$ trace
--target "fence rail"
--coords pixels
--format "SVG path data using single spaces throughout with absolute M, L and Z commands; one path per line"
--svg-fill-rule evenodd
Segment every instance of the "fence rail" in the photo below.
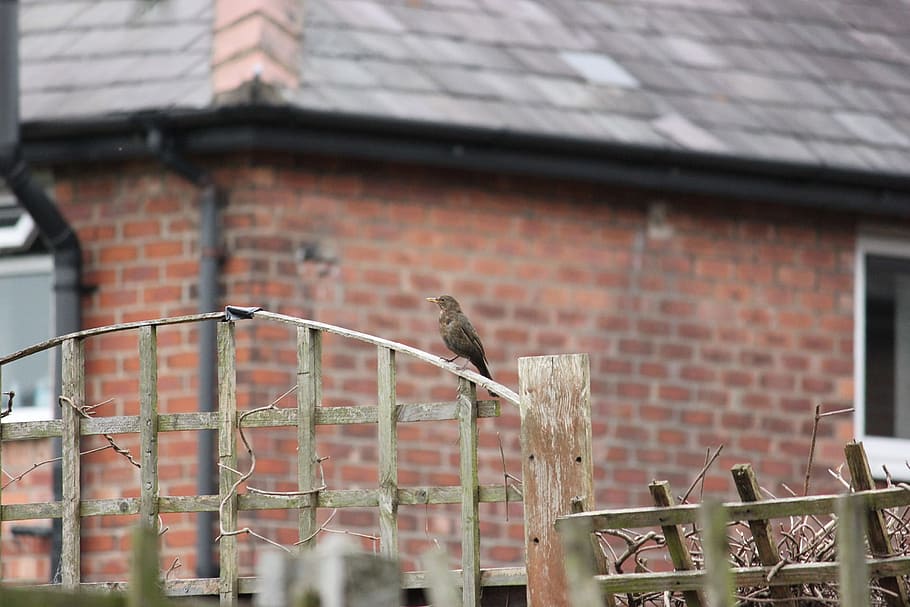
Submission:
M 477 401 L 476 385 L 484 386 L 515 406 L 520 402 L 517 394 L 505 386 L 409 346 L 340 327 L 260 310 L 228 307 L 227 311 L 101 327 L 59 337 L 0 358 L 0 379 L 4 365 L 51 347 L 62 346 L 61 419 L 38 422 L 3 423 L 0 427 L 0 448 L 11 441 L 52 437 L 62 438 L 63 500 L 55 502 L 1 505 L 0 521 L 62 518 L 61 586 L 122 589 L 123 583 L 83 583 L 80 576 L 80 529 L 82 517 L 139 513 L 141 525 L 156 529 L 160 513 L 219 511 L 221 568 L 219 579 L 168 580 L 165 592 L 180 596 L 218 594 L 223 605 L 235 605 L 239 593 L 253 591 L 253 578 L 239 576 L 236 536 L 250 531 L 238 528 L 238 513 L 245 510 L 298 509 L 298 534 L 305 548 L 317 531 L 316 508 L 378 507 L 382 553 L 397 558 L 397 513 L 399 504 L 462 504 L 462 584 L 464 605 L 478 605 L 482 585 L 524 585 L 526 578 L 524 568 L 481 570 L 479 556 L 478 502 L 521 502 L 522 494 L 513 487 L 479 485 L 477 479 L 477 418 L 499 416 L 498 400 Z M 191 322 L 218 322 L 217 340 L 219 412 L 161 414 L 158 410 L 157 327 Z M 296 326 L 297 374 L 296 407 L 237 411 L 236 396 L 235 319 L 244 317 Z M 139 333 L 139 415 L 101 418 L 88 418 L 85 399 L 85 341 L 97 335 L 133 329 Z M 399 487 L 397 477 L 396 424 L 457 419 L 459 427 L 461 485 L 447 486 Z M 379 440 L 379 484 L 377 488 L 331 490 L 318 486 L 315 427 L 322 424 L 360 424 L 377 423 Z M 237 434 L 245 428 L 296 426 L 298 442 L 298 491 L 291 495 L 236 492 L 243 473 L 237 470 Z M 189 497 L 160 495 L 157 473 L 157 444 L 160 433 L 189 430 L 218 430 L 219 494 Z M 80 437 L 92 435 L 113 435 L 139 433 L 140 497 L 82 500 L 80 489 Z M 321 335 L 324 331 L 377 346 L 377 400 L 374 406 L 322 407 Z M 400 353 L 444 369 L 458 377 L 457 400 L 439 403 L 398 403 L 396 393 L 396 358 Z M 403 574 L 404 588 L 420 587 L 425 581 L 422 571 Z

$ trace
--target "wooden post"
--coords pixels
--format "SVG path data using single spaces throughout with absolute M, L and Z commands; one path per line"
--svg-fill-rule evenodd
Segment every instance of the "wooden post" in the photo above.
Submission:
M 223 322 L 218 324 L 217 334 L 219 396 L 219 429 L 218 433 L 219 457 L 219 504 L 228 496 L 237 477 L 233 470 L 237 469 L 236 431 L 237 427 L 236 390 L 236 366 L 234 327 L 234 322 Z M 220 566 L 219 588 L 220 604 L 224 606 L 233 606 L 237 604 L 238 588 L 238 554 L 237 537 L 233 535 L 222 536 L 219 542 Z M 220 526 L 224 531 L 236 531 L 238 523 L 238 501 L 236 494 L 229 498 L 227 504 L 221 511 Z
M 590 368 L 587 354 L 566 355 L 519 358 L 519 391 L 526 551 L 527 555 L 527 604 L 531 607 L 554 607 L 569 604 L 563 549 L 554 525 L 557 517 L 572 512 L 572 497 L 581 496 L 586 511 L 593 510 L 593 471 L 591 441 Z
M 378 395 L 378 437 L 379 459 L 379 508 L 380 550 L 382 554 L 392 559 L 398 559 L 398 533 L 397 524 L 398 498 L 396 374 L 395 351 L 381 346 L 378 349 L 377 375 Z
M 771 526 L 767 520 L 760 519 L 747 521 L 756 545 L 761 563 L 765 566 L 774 566 L 780 562 L 780 557 L 772 537 Z M 743 502 L 755 502 L 761 500 L 760 490 L 756 477 L 750 464 L 736 464 L 731 470 L 732 475 L 740 497 Z M 792 593 L 788 587 L 777 585 L 770 585 L 771 598 L 788 607 L 796 607 L 796 603 L 792 599 Z
M 257 588 L 254 598 L 256 607 L 318 606 L 325 607 L 397 607 L 402 604 L 401 577 L 396 560 L 380 555 L 362 552 L 351 547 L 347 539 L 332 535 L 313 549 L 293 557 L 273 551 L 264 551 L 259 560 Z
M 851 476 L 854 491 L 874 490 L 875 486 L 865 451 L 861 442 L 850 442 L 845 447 L 845 455 Z M 866 509 L 867 533 L 869 544 L 873 557 L 885 557 L 894 556 L 889 536 L 882 512 L 873 508 Z M 910 603 L 905 584 L 897 577 L 880 577 L 880 584 L 886 590 L 885 597 L 887 604 L 892 607 L 905 607 Z
M 463 378 L 459 378 L 457 396 L 457 415 L 459 427 L 460 473 L 462 492 L 461 524 L 462 528 L 462 603 L 464 607 L 480 606 L 481 591 L 480 568 L 479 499 L 477 461 L 477 443 L 478 439 L 476 385 Z
M 674 567 L 677 571 L 694 570 L 695 566 L 690 553 L 685 543 L 683 532 L 678 525 L 667 525 L 662 527 L 666 542 Z M 649 489 L 656 506 L 663 507 L 674 506 L 674 500 L 669 488 L 669 481 L 654 481 L 649 485 Z M 704 598 L 699 591 L 690 590 L 682 592 L 688 607 L 700 607 L 705 604 Z
M 141 523 L 133 531 L 132 537 L 133 543 L 132 548 L 131 571 L 126 603 L 127 607 L 153 607 L 164 603 L 159 572 L 158 552 L 158 535 L 156 529 Z
M 158 530 L 158 495 L 159 491 L 157 470 L 158 456 L 158 383 L 156 326 L 145 326 L 140 328 L 139 337 L 140 375 L 139 379 L 140 431 L 140 486 L 140 523 L 150 529 Z
M 592 531 L 587 521 L 579 520 L 568 521 L 560 527 L 560 533 L 563 550 L 565 555 L 564 560 L 568 595 L 570 607 L 602 607 L 604 603 L 603 596 L 594 577 L 596 570 L 596 558 L 591 541 Z
M 84 345 L 82 339 L 74 338 L 62 342 L 62 395 L 72 403 L 62 402 L 62 462 L 62 541 L 60 563 L 62 586 L 66 589 L 77 589 L 80 583 L 81 559 L 81 522 L 80 515 L 81 495 L 80 472 L 80 444 L 81 432 L 80 415 L 77 409 L 84 406 L 84 391 L 85 387 L 84 368 Z
M 866 562 L 864 537 L 867 531 L 866 527 L 867 519 L 864 505 L 861 498 L 848 494 L 839 498 L 836 505 L 837 523 L 837 543 L 840 605 L 847 607 L 868 607 L 870 603 L 869 574 Z
M 726 508 L 718 501 L 712 500 L 707 500 L 701 505 L 700 518 L 700 523 L 702 527 L 702 544 L 704 552 L 706 579 L 706 588 L 705 593 L 708 605 L 712 607 L 732 607 L 734 600 L 734 588 L 729 559 L 729 543 L 726 530 L 727 524 Z
M 321 346 L 321 331 L 307 327 L 297 327 L 297 396 L 298 418 L 297 428 L 298 448 L 297 458 L 298 478 L 298 487 L 300 491 L 309 491 L 317 486 L 316 467 L 317 462 L 316 441 L 316 408 L 320 405 L 322 397 Z M 298 514 L 299 540 L 312 537 L 316 530 L 318 494 L 312 493 L 309 497 L 309 505 L 300 509 Z M 311 540 L 301 544 L 300 549 L 305 550 L 315 545 L 315 541 Z

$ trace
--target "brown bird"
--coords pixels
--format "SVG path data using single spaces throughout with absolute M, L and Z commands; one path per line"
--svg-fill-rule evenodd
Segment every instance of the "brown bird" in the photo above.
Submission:
M 427 298 L 429 302 L 435 303 L 440 307 L 439 322 L 440 334 L 447 348 L 457 356 L 445 360 L 451 362 L 460 357 L 466 358 L 475 366 L 480 374 L 492 380 L 492 376 L 488 368 L 484 348 L 477 332 L 469 320 L 462 311 L 460 305 L 454 297 L 447 295 Z M 490 392 L 491 396 L 497 395 Z

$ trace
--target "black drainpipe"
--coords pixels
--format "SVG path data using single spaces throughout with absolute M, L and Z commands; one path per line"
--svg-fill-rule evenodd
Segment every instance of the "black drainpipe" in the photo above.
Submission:
M 222 200 L 222 195 L 207 172 L 187 160 L 176 147 L 175 142 L 153 123 L 146 123 L 147 145 L 166 168 L 200 188 L 200 258 L 198 300 L 198 309 L 201 314 L 218 310 L 218 275 L 221 261 L 219 207 Z M 198 406 L 200 411 L 216 411 L 217 405 L 215 369 L 216 339 L 216 323 L 207 321 L 199 327 L 199 364 Z M 215 533 L 215 512 L 199 512 L 197 520 L 197 576 L 201 578 L 217 577 L 219 573 L 213 552 Z M 215 431 L 204 430 L 200 432 L 198 446 L 197 481 L 198 495 L 217 495 L 215 460 Z
M 21 156 L 19 132 L 19 107 L 18 2 L 14 0 L 0 1 L 0 173 L 21 206 L 29 213 L 39 229 L 42 238 L 53 253 L 54 263 L 53 283 L 55 295 L 53 332 L 59 335 L 81 330 L 82 258 L 81 247 L 77 236 L 46 191 L 35 180 Z M 51 581 L 59 568 L 61 537 L 61 519 L 53 519 L 51 555 Z M 52 477 L 54 501 L 61 501 L 61 469 L 59 461 L 54 464 Z M 55 393 L 60 393 L 61 363 L 59 353 L 55 358 Z M 53 443 L 54 455 L 59 457 L 61 453 L 60 439 L 55 439 Z M 59 415 L 59 409 L 54 407 L 55 415 Z

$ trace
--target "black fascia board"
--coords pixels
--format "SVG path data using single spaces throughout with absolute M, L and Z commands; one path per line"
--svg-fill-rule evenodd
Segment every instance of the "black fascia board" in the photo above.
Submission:
M 313 110 L 281 105 L 238 105 L 195 110 L 171 110 L 108 115 L 94 119 L 28 122 L 22 126 L 23 154 L 31 164 L 60 165 L 151 157 L 146 139 L 149 125 L 166 132 L 185 154 L 216 154 L 254 150 L 334 155 L 482 171 L 518 174 L 640 187 L 662 192 L 711 195 L 760 202 L 771 202 L 867 214 L 910 217 L 910 175 L 707 153 L 562 136 L 524 133 L 508 130 Z

